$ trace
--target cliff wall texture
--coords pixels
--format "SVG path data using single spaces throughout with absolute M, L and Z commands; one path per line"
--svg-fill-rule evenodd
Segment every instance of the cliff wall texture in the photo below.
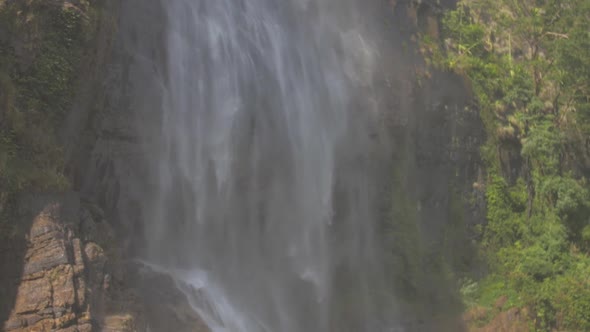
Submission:
M 0 230 L 0 285 L 0 320 L 8 331 L 146 331 L 204 331 L 208 330 L 171 279 L 132 260 L 142 247 L 142 195 L 152 189 L 153 178 L 143 161 L 154 138 L 140 137 L 139 126 L 154 126 L 158 120 L 156 105 L 142 104 L 134 92 L 159 88 L 150 84 L 139 54 L 149 54 L 161 62 L 163 56 L 161 17 L 157 1 L 71 0 L 40 0 L 18 1 L 0 0 L 0 35 L 0 139 Z M 392 152 L 383 164 L 390 176 L 385 181 L 383 232 L 391 232 L 388 262 L 402 313 L 410 330 L 457 331 L 462 304 L 455 281 L 447 272 L 449 268 L 461 275 L 476 266 L 467 225 L 482 224 L 484 204 L 477 183 L 481 172 L 479 148 L 485 138 L 478 114 L 471 108 L 469 90 L 462 77 L 429 70 L 419 54 L 414 38 L 419 30 L 438 36 L 437 5 L 432 1 L 392 1 L 393 10 L 376 14 L 384 23 L 389 58 L 376 82 L 376 95 L 383 96 L 382 132 Z M 154 36 L 150 44 L 142 44 L 138 34 Z
M 132 83 L 129 75 L 133 60 L 125 45 L 131 44 L 128 26 L 134 19 L 121 18 L 121 12 L 129 13 L 119 1 L 91 1 L 49 0 L 7 1 L 0 1 L 0 178 L 0 318 L 6 331 L 144 331 L 148 330 L 206 331 L 204 324 L 169 277 L 157 273 L 133 260 L 131 239 L 141 236 L 140 217 L 133 214 L 133 189 L 141 170 L 139 157 L 145 150 L 136 143 L 134 114 L 126 103 L 126 93 Z

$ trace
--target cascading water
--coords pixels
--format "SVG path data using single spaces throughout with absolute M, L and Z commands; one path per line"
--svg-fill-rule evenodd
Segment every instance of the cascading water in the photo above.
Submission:
M 384 293 L 381 264 L 374 234 L 376 188 L 370 160 L 371 94 L 374 64 L 378 55 L 363 25 L 361 1 L 335 0 L 161 0 L 161 22 L 153 23 L 163 45 L 158 60 L 146 60 L 143 67 L 152 88 L 143 103 L 159 112 L 159 128 L 145 129 L 145 137 L 149 137 L 150 165 L 155 175 L 154 193 L 145 209 L 146 261 L 171 274 L 213 331 L 257 332 L 386 331 L 383 313 L 390 301 Z M 153 1 L 135 1 L 135 6 L 155 6 Z M 157 38 L 146 31 L 135 39 Z

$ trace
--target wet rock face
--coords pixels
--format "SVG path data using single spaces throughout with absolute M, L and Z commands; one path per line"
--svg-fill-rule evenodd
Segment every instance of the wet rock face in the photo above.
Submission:
M 3 308 L 11 308 L 3 324 L 3 331 L 17 332 L 26 331 L 49 331 L 70 332 L 101 331 L 116 332 L 147 331 L 149 327 L 153 331 L 174 331 L 209 332 L 208 328 L 192 308 L 184 295 L 179 291 L 171 278 L 152 271 L 127 259 L 114 235 L 115 231 L 105 219 L 102 210 L 92 203 L 82 203 L 77 193 L 45 195 L 22 198 L 18 214 L 13 221 L 29 228 L 28 232 L 20 234 L 26 241 L 24 248 L 12 247 L 10 252 L 1 252 L 2 255 L 23 257 L 19 265 L 16 258 L 14 264 L 6 269 L 20 269 L 22 274 L 0 274 L 2 286 L 15 285 L 16 290 L 13 296 L 3 295 L 0 299 Z
M 137 283 L 142 290 L 141 297 L 146 315 L 146 320 L 149 327 L 150 331 L 200 332 L 210 332 L 210 330 L 206 325 L 201 318 L 192 308 L 187 300 L 186 296 L 178 289 L 174 280 L 169 276 L 155 271 L 145 266 L 137 265 L 135 270 Z
M 109 290 L 110 271 L 106 264 L 108 259 L 101 247 L 92 241 L 82 241 L 79 235 L 81 216 L 87 215 L 76 194 L 64 195 L 66 196 L 25 199 L 23 205 L 26 211 L 23 218 L 32 218 L 31 226 L 26 238 L 26 247 L 21 277 L 15 281 L 18 285 L 12 311 L 4 325 L 5 331 L 95 331 L 103 325 L 110 331 L 135 331 L 134 318 L 122 320 L 113 319 L 104 309 L 106 300 L 113 297 Z

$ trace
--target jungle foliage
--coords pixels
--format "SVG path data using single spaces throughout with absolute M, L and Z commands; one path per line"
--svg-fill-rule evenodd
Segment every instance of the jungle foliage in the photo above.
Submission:
M 469 82 L 487 134 L 487 142 L 480 151 L 486 167 L 487 224 L 481 231 L 479 243 L 488 266 L 488 276 L 465 282 L 464 299 L 468 306 L 491 307 L 500 296 L 508 297 L 507 307 L 527 308 L 531 313 L 531 329 L 542 331 L 555 330 L 590 331 L 590 182 L 590 0 L 462 0 L 455 9 L 443 14 L 441 39 L 424 38 L 423 44 L 430 53 L 431 64 L 442 69 L 456 72 Z

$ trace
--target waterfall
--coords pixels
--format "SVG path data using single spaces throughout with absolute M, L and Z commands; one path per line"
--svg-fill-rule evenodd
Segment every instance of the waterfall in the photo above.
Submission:
M 257 332 L 385 331 L 389 296 L 383 275 L 376 226 L 375 202 L 378 190 L 372 156 L 376 152 L 370 134 L 377 120 L 372 85 L 379 53 L 370 32 L 370 19 L 365 1 L 341 0 L 139 0 L 127 2 L 128 11 L 149 11 L 130 38 L 137 57 L 136 82 L 144 87 L 134 107 L 150 109 L 153 124 L 142 129 L 152 177 L 147 180 L 154 186 L 143 209 L 145 244 L 142 254 L 144 260 L 173 276 L 194 307 L 213 331 Z

